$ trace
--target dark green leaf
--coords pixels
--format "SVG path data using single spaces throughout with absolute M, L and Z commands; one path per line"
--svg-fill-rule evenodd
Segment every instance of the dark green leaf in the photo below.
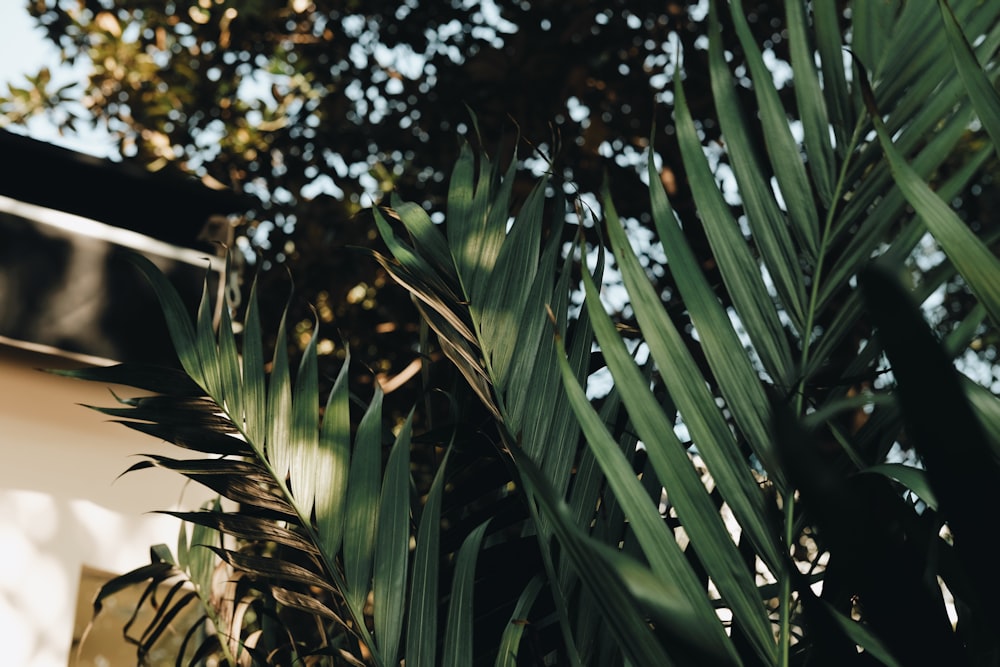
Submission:
M 743 49 L 752 78 L 767 154 L 788 213 L 789 222 L 806 257 L 813 260 L 818 256 L 820 231 L 819 221 L 820 217 L 814 205 L 812 191 L 799 149 L 794 140 L 771 73 L 764 62 L 759 48 L 747 22 L 741 0 L 730 0 L 730 7 L 736 33 Z M 815 155 L 816 160 L 822 159 L 821 155 Z
M 828 208 L 833 205 L 834 191 L 837 180 L 833 149 L 830 144 L 830 122 L 814 61 L 814 52 L 810 47 L 806 19 L 806 2 L 802 0 L 787 0 L 785 4 L 787 29 L 789 36 L 791 64 L 794 77 L 794 90 L 798 109 L 802 123 L 807 161 L 818 194 L 824 207 Z
M 131 253 L 125 256 L 132 264 L 136 266 L 152 286 L 160 302 L 171 338 L 178 356 L 184 369 L 191 378 L 203 388 L 208 389 L 203 374 L 190 313 L 173 286 L 153 263 L 141 255 Z
M 485 521 L 475 528 L 463 541 L 456 558 L 443 647 L 442 667 L 463 667 L 473 663 L 473 645 L 474 623 L 473 618 L 476 562 L 489 521 Z
M 982 573 L 991 571 L 992 538 L 981 527 L 990 523 L 998 510 L 994 491 L 1000 484 L 1000 467 L 995 460 L 983 430 L 965 397 L 957 372 L 928 328 L 920 312 L 896 278 L 881 268 L 872 268 L 862 277 L 862 288 L 880 339 L 891 363 L 908 436 L 914 443 L 926 466 L 932 489 L 955 537 L 955 549 L 969 570 Z M 983 604 L 1000 594 L 1000 578 L 983 575 L 978 581 Z M 992 614 L 992 608 L 982 612 Z
M 53 374 L 109 384 L 119 384 L 164 394 L 185 397 L 199 397 L 205 395 L 204 390 L 195 383 L 187 374 L 176 369 L 146 364 L 130 363 L 103 367 L 87 367 L 70 370 L 55 369 L 47 371 Z
M 842 615 L 825 601 L 820 601 L 827 607 L 830 618 L 834 620 L 844 633 L 867 653 L 887 667 L 899 667 L 899 664 L 880 640 L 863 625 Z
M 768 514 L 763 495 L 738 447 L 732 432 L 708 387 L 703 381 L 692 382 L 690 378 L 701 378 L 701 372 L 677 329 L 649 284 L 637 261 L 633 256 L 618 258 L 641 330 L 648 333 L 645 338 L 652 357 L 662 372 L 661 376 L 720 492 L 729 504 L 742 528 L 747 532 L 767 566 L 777 573 L 782 571 L 784 563 L 767 520 Z M 586 303 L 601 347 L 609 361 L 621 359 L 611 373 L 628 373 L 628 379 L 616 375 L 616 382 L 631 417 L 636 424 L 649 419 L 646 441 L 647 447 L 658 449 L 657 444 L 672 435 L 673 424 L 665 423 L 662 413 L 656 408 L 640 407 L 653 399 L 639 372 L 603 309 L 596 288 L 585 274 Z M 668 440 L 662 447 L 665 456 L 669 455 L 672 445 Z M 666 474 L 668 465 L 657 473 Z M 692 489 L 692 499 L 698 498 Z
M 518 599 L 509 621 L 502 635 L 496 663 L 496 667 L 516 667 L 519 648 L 525 628 L 528 623 L 528 616 L 545 581 L 539 574 L 531 579 Z M 454 667 L 461 667 L 464 663 L 457 663 Z
M 590 307 L 595 330 L 625 404 L 641 438 L 646 440 L 651 459 L 663 462 L 657 469 L 660 478 L 709 571 L 718 573 L 717 582 L 737 618 L 755 629 L 766 628 L 771 648 L 770 628 L 752 580 L 740 561 L 734 545 L 706 490 L 679 442 L 656 442 L 672 433 L 672 425 L 665 420 L 640 373 L 619 339 L 616 343 L 607 337 L 618 336 L 607 316 Z M 722 627 L 708 601 L 707 594 L 632 468 L 590 404 L 568 365 L 560 341 L 558 358 L 568 399 L 581 425 L 591 450 L 598 461 L 656 577 L 671 584 L 687 598 L 690 612 L 702 625 L 704 634 L 715 634 L 714 642 L 731 649 Z M 600 304 L 590 281 L 586 280 L 588 302 Z M 617 360 L 623 354 L 625 361 L 620 365 Z
M 451 451 L 450 446 L 439 466 L 422 511 L 416 541 L 410 590 L 405 654 L 407 663 L 417 667 L 433 667 L 436 663 L 436 652 L 438 636 L 437 608 L 439 596 L 439 559 L 440 545 L 441 503 L 448 457 Z
M 861 472 L 881 474 L 900 483 L 911 491 L 933 510 L 939 509 L 937 500 L 932 490 L 925 471 L 914 467 L 901 464 L 884 463 L 868 467 Z
M 403 615 L 405 607 L 406 578 L 410 533 L 409 499 L 410 495 L 409 466 L 410 435 L 412 426 L 412 412 L 401 429 L 389 457 L 382 487 L 377 530 L 373 579 L 375 634 L 381 658 L 389 663 L 396 663 L 403 626 Z
M 864 80 L 862 71 L 862 87 L 865 92 L 865 99 L 883 149 L 889 161 L 897 184 L 973 292 L 988 311 L 994 324 L 1000 325 L 1000 280 L 996 279 L 1000 272 L 1000 261 L 973 233 L 958 216 L 918 175 L 895 149 L 887 129 L 880 116 L 870 89 Z

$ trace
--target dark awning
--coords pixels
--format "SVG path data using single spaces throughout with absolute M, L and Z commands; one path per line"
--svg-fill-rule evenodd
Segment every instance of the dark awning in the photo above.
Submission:
M 229 190 L 214 190 L 194 179 L 163 172 L 150 172 L 138 164 L 112 161 L 80 153 L 5 131 L 0 130 L 0 194 L 21 201 L 89 218 L 117 227 L 138 232 L 162 241 L 183 247 L 197 247 L 197 238 L 208 219 L 214 215 L 242 214 L 252 207 L 254 200 Z
M 164 362 L 173 358 L 162 315 L 150 289 L 123 257 L 126 252 L 141 252 L 164 270 L 192 309 L 196 307 L 207 275 L 212 293 L 217 291 L 219 271 L 218 247 L 198 240 L 199 234 L 210 219 L 244 212 L 247 200 L 230 193 L 211 190 L 197 183 L 137 172 L 133 166 L 112 163 L 0 131 L 0 299 L 0 343 L 120 361 Z

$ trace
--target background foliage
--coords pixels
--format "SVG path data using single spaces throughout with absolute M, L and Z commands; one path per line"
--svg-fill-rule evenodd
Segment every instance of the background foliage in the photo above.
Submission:
M 33 0 L 26 5 L 69 62 L 89 63 L 89 79 L 60 89 L 46 71 L 0 98 L 0 122 L 16 125 L 36 114 L 48 114 L 67 130 L 94 123 L 118 138 L 120 155 L 157 169 L 177 170 L 257 196 L 261 202 L 235 230 L 241 249 L 262 254 L 264 266 L 287 263 L 295 278 L 297 297 L 291 305 L 293 356 L 305 347 L 314 303 L 326 328 L 320 350 L 321 377 L 333 378 L 341 362 L 335 329 L 348 336 L 359 361 L 388 377 L 405 370 L 414 359 L 418 320 L 408 298 L 348 246 L 379 247 L 365 200 L 395 189 L 403 199 L 419 203 L 439 221 L 444 212 L 448 172 L 457 150 L 456 134 L 474 138 L 468 109 L 476 114 L 483 147 L 506 161 L 516 151 L 532 168 L 518 175 L 519 195 L 527 193 L 532 175 L 551 170 L 556 187 L 597 196 L 605 179 L 643 254 L 651 252 L 657 236 L 645 207 L 644 152 L 650 146 L 661 159 L 658 169 L 676 210 L 690 216 L 694 208 L 670 110 L 677 53 L 684 50 L 690 109 L 701 137 L 717 149 L 720 129 L 709 86 L 707 55 L 708 2 L 341 2 L 302 0 L 283 2 Z M 794 84 L 780 64 L 789 62 L 787 29 L 781 3 L 751 2 L 742 6 L 750 28 L 779 77 L 779 96 L 790 102 Z M 724 28 L 732 66 L 740 72 L 732 91 L 745 106 L 755 104 L 740 44 L 727 24 Z M 280 311 L 287 297 L 286 272 L 280 269 L 260 276 L 260 295 L 266 312 Z M 700 260 L 710 268 L 716 261 L 700 228 L 692 227 L 687 234 Z M 990 210 L 993 187 L 965 197 L 965 211 Z M 670 301 L 677 292 L 669 272 L 658 271 L 655 253 L 650 264 L 660 290 Z M 386 400 L 401 419 L 414 398 L 409 386 Z M 631 312 L 618 302 L 621 319 L 630 320 Z

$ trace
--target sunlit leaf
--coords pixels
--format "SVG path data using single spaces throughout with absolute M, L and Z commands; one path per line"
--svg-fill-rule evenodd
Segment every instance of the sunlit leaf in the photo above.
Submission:
M 348 380 L 350 368 L 350 356 L 348 352 L 327 401 L 316 454 L 312 465 L 315 488 L 315 514 L 323 551 L 328 554 L 339 553 L 345 529 L 345 505 L 348 493 L 351 465 L 351 431 Z
M 321 467 L 328 469 L 320 451 L 319 440 L 319 403 L 316 346 L 319 332 L 317 319 L 311 333 L 309 342 L 302 354 L 293 390 L 288 438 L 289 456 L 289 478 L 293 495 L 302 515 L 307 517 L 312 514 L 318 485 L 321 481 L 318 477 Z
M 221 308 L 221 317 L 218 331 L 219 347 L 218 352 L 221 396 L 227 413 L 232 419 L 237 428 L 242 429 L 244 424 L 243 393 L 240 360 L 233 330 L 233 326 L 227 304 L 223 304 Z
M 362 607 L 369 591 L 375 538 L 375 528 L 378 515 L 381 478 L 381 423 L 383 394 L 376 384 L 374 396 L 358 427 L 351 464 L 345 512 L 344 547 L 344 564 L 347 592 L 355 609 Z
M 419 253 L 428 257 L 437 270 L 453 269 L 451 256 L 447 243 L 439 228 L 435 225 L 422 207 L 415 203 L 402 201 L 393 192 L 392 203 L 393 209 L 409 233 L 413 241 L 414 247 Z
M 267 404 L 264 371 L 264 357 L 259 307 L 257 295 L 257 281 L 256 276 L 252 284 L 244 321 L 243 338 L 243 380 L 245 408 L 246 412 L 244 430 L 248 440 L 256 449 L 259 456 L 263 456 L 267 427 Z
M 282 483 L 288 474 L 292 454 L 290 446 L 292 414 L 292 390 L 288 364 L 287 315 L 287 310 L 283 313 L 278 331 L 273 355 L 271 372 L 267 395 L 267 426 L 266 455 Z
M 213 321 L 212 299 L 208 289 L 207 279 L 203 284 L 202 294 L 197 313 L 196 324 L 196 343 L 205 387 L 213 398 L 221 399 L 223 395 L 221 381 L 219 357 Z
M 203 595 L 209 594 L 212 590 L 212 578 L 217 561 L 212 550 L 220 545 L 222 535 L 212 526 L 199 523 L 193 525 L 189 542 L 188 567 L 192 581 Z M 218 498 L 204 505 L 202 509 L 217 513 L 221 511 L 221 504 Z

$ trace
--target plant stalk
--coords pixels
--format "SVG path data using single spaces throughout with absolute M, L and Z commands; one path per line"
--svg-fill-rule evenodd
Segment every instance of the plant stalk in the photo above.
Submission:
M 825 217 L 815 269 L 813 274 L 805 327 L 802 333 L 802 351 L 799 371 L 803 373 L 798 382 L 795 394 L 795 415 L 803 415 L 806 377 L 803 372 L 809 361 L 812 335 L 819 298 L 821 280 L 826 250 L 829 242 L 838 202 L 841 200 L 850 159 L 860 139 L 863 126 L 863 116 L 860 116 L 856 124 L 842 164 L 838 176 L 833 198 Z M 779 640 L 778 663 L 780 667 L 788 667 L 790 663 L 791 617 L 793 608 L 791 576 L 787 576 L 781 583 L 779 591 Z M 789 488 L 783 499 L 783 510 L 785 525 L 785 535 L 786 555 L 790 555 L 795 536 L 794 518 L 795 502 L 795 488 Z

